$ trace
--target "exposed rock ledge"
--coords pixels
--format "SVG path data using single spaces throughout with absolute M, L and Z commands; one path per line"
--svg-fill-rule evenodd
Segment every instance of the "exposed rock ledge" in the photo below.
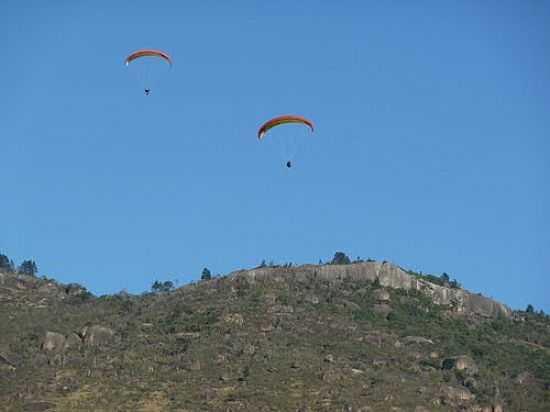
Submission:
M 306 265 L 290 268 L 271 268 L 267 267 L 233 272 L 229 276 L 234 278 L 243 277 L 252 283 L 268 277 L 272 279 L 290 275 L 294 276 L 300 281 L 306 281 L 313 278 L 321 279 L 336 284 L 346 279 L 351 280 L 365 280 L 374 281 L 378 279 L 381 286 L 408 290 L 413 289 L 421 291 L 432 298 L 435 304 L 452 306 L 455 312 L 467 314 L 475 314 L 486 317 L 494 317 L 501 316 L 510 317 L 512 312 L 507 306 L 489 298 L 471 293 L 463 289 L 440 286 L 408 274 L 397 266 L 387 262 L 364 262 L 345 265 Z

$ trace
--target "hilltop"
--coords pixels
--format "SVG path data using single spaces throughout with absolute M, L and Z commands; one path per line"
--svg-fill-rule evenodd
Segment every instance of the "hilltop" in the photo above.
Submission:
M 503 304 L 434 277 L 410 272 L 390 263 L 369 261 L 342 265 L 306 265 L 295 267 L 260 267 L 194 283 L 165 292 L 136 295 L 122 294 L 96 297 L 77 284 L 63 285 L 51 279 L 12 273 L 0 273 L 0 406 L 7 411 L 332 411 L 545 411 L 550 409 L 550 319 L 543 314 L 514 311 Z

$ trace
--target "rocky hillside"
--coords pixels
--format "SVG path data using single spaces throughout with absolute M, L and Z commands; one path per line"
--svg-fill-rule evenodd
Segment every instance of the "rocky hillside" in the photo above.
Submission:
M 0 409 L 8 411 L 427 411 L 550 411 L 550 319 L 542 314 L 515 312 L 495 301 L 448 285 L 439 285 L 387 263 L 365 262 L 347 265 L 308 265 L 295 268 L 255 268 L 184 286 L 171 292 L 95 297 L 78 285 L 62 285 L 51 280 L 12 274 L 0 274 Z
M 335 288 L 344 281 L 359 282 L 377 282 L 380 286 L 408 291 L 412 290 L 419 291 L 429 297 L 434 304 L 448 306 L 450 310 L 458 313 L 471 314 L 494 318 L 499 316 L 510 317 L 512 313 L 510 309 L 503 304 L 477 294 L 472 294 L 462 288 L 454 288 L 438 285 L 428 281 L 419 276 L 412 275 L 400 268 L 387 262 L 363 262 L 345 265 L 306 265 L 295 268 L 260 268 L 235 272 L 229 276 L 244 276 L 251 282 L 277 276 L 285 271 L 303 282 L 320 280 L 331 283 Z

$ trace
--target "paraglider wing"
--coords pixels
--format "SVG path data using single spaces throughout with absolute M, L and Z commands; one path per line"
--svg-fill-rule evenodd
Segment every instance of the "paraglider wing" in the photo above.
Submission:
M 258 131 L 258 139 L 262 140 L 267 132 L 272 128 L 279 125 L 292 123 L 296 123 L 303 124 L 309 127 L 313 133 L 314 129 L 314 126 L 312 122 L 305 118 L 301 116 L 293 115 L 282 115 L 284 116 L 279 116 L 267 121 L 262 125 Z
M 173 63 L 171 57 L 166 53 L 159 50 L 145 49 L 135 51 L 128 56 L 125 60 L 126 67 L 133 61 L 139 58 L 144 57 L 158 57 L 165 60 L 171 67 Z

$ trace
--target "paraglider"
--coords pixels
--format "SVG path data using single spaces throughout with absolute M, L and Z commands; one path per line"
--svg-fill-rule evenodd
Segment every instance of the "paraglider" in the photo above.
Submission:
M 301 116 L 293 115 L 283 115 L 271 119 L 266 122 L 262 125 L 258 131 L 258 139 L 262 140 L 270 129 L 279 125 L 293 123 L 298 123 L 303 124 L 309 127 L 313 133 L 314 129 L 314 126 L 312 122 L 305 118 Z
M 258 139 L 261 141 L 264 139 L 268 131 L 277 126 L 287 124 L 301 124 L 307 126 L 313 133 L 314 127 L 313 123 L 309 120 L 301 116 L 295 115 L 283 115 L 271 119 L 264 123 L 259 129 L 257 135 Z M 286 163 L 286 168 L 291 168 L 293 163 L 289 159 Z
M 172 58 L 165 52 L 160 50 L 146 49 L 142 49 L 133 52 L 125 58 L 125 65 L 128 66 L 133 62 L 137 60 L 145 57 L 159 59 L 167 63 L 171 69 L 173 63 Z M 145 79 L 145 77 L 149 77 L 146 72 L 148 71 L 146 66 L 142 71 L 143 82 L 149 83 L 149 79 Z M 146 96 L 149 96 L 151 89 L 147 84 L 144 88 L 144 92 Z
M 125 60 L 126 67 L 133 61 L 139 58 L 144 57 L 158 57 L 164 60 L 172 67 L 173 62 L 170 56 L 165 52 L 158 50 L 146 49 L 141 50 L 133 51 Z

